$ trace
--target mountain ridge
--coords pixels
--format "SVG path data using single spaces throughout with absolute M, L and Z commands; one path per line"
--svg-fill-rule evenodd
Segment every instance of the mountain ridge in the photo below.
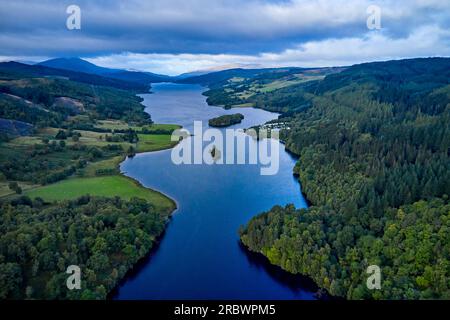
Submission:
M 131 71 L 123 69 L 119 69 L 102 67 L 80 58 L 71 57 L 73 58 L 57 58 L 51 59 L 37 63 L 36 65 L 49 67 L 57 69 L 79 72 L 96 75 L 109 78 L 142 84 L 171 81 L 172 77 L 165 75 L 161 75 L 149 72 L 137 71 Z

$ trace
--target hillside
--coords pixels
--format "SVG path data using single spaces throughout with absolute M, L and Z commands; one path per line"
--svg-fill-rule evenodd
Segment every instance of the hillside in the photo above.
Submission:
M 21 79 L 16 72 L 7 74 L 4 68 L 0 83 L 0 118 L 23 121 L 40 126 L 63 126 L 70 122 L 79 122 L 81 114 L 97 119 L 104 119 L 108 118 L 119 119 L 141 123 L 149 120 L 148 114 L 143 111 L 144 107 L 140 104 L 141 100 L 132 92 L 104 86 L 96 86 L 60 78 L 33 77 L 34 73 L 23 75 Z M 75 116 L 79 117 L 68 119 Z
M 102 86 L 107 86 L 127 90 L 134 90 L 140 92 L 146 92 L 149 88 L 149 84 L 146 85 L 109 78 L 102 77 L 102 76 L 66 70 L 52 68 L 36 65 L 29 65 L 16 62 L 4 62 L 0 64 L 0 80 L 4 78 L 8 79 L 13 78 L 19 79 L 24 78 L 44 77 L 65 79 L 88 84 Z
M 153 124 L 135 90 L 123 90 L 124 87 L 137 88 L 134 84 L 93 75 L 39 66 L 31 66 L 15 63 L 2 63 L 0 69 L 0 299 L 104 299 L 139 259 L 145 256 L 161 234 L 168 219 L 176 206 L 173 201 L 160 193 L 142 186 L 134 180 L 121 175 L 118 165 L 127 156 L 133 157 L 136 153 L 171 148 L 176 142 L 171 141 L 170 133 L 179 126 Z M 65 280 L 65 266 L 75 262 L 92 277 L 85 277 L 82 290 L 69 291 L 60 289 Z
M 247 69 L 237 68 L 235 69 L 228 69 L 190 77 L 178 80 L 179 83 L 195 84 L 199 84 L 207 86 L 214 84 L 219 84 L 224 81 L 226 81 L 234 77 L 253 77 L 260 74 L 274 69 Z
M 297 210 L 291 206 L 274 208 L 252 219 L 240 232 L 242 241 L 250 250 L 262 253 L 273 263 L 290 272 L 310 275 L 320 287 L 327 289 L 332 295 L 355 299 L 411 299 L 450 298 L 449 276 L 450 244 L 449 224 L 450 214 L 450 59 L 435 58 L 383 62 L 357 65 L 319 81 L 315 81 L 256 95 L 258 106 L 269 110 L 280 109 L 280 97 L 285 104 L 281 121 L 288 122 L 291 129 L 280 132 L 287 148 L 299 156 L 294 172 L 299 178 L 303 192 L 312 205 L 308 210 Z M 380 266 L 383 280 L 381 290 L 368 290 L 366 286 L 366 267 L 374 264 Z
M 200 83 L 209 87 L 209 90 L 204 93 L 207 97 L 208 104 L 213 105 L 219 105 L 228 108 L 244 106 L 248 106 L 259 107 L 258 102 L 259 97 L 276 90 L 314 81 L 322 80 L 328 75 L 340 72 L 346 68 L 278 68 L 274 69 L 239 69 L 227 70 L 205 75 L 200 77 L 188 78 L 189 81 L 200 81 Z M 272 108 L 271 111 L 283 112 L 277 108 Z M 278 97 L 281 101 L 284 97 Z

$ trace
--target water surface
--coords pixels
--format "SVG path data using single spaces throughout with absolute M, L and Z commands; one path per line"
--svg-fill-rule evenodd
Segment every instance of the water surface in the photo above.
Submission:
M 121 299 L 313 299 L 314 289 L 310 282 L 301 277 L 291 275 L 267 263 L 264 257 L 247 252 L 239 243 L 238 228 L 257 214 L 277 204 L 283 205 L 292 203 L 299 207 L 307 207 L 300 191 L 300 186 L 291 173 L 296 160 L 280 144 L 280 166 L 278 174 L 270 176 L 261 176 L 259 165 L 176 165 L 171 162 L 171 150 L 140 154 L 121 163 L 121 171 L 140 182 L 145 186 L 158 190 L 176 200 L 178 207 L 157 248 L 125 280 L 118 288 L 114 298 Z M 156 123 L 175 123 L 192 130 L 193 120 L 203 120 L 205 128 L 210 117 L 239 112 L 245 115 L 243 122 L 230 128 L 245 128 L 277 118 L 277 114 L 251 108 L 227 110 L 207 105 L 201 87 L 192 85 L 164 84 L 154 84 L 151 94 L 142 95 L 146 109 Z

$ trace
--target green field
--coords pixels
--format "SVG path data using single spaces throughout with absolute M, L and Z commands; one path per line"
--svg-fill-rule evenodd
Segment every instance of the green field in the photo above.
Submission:
M 171 141 L 171 135 L 167 133 L 161 133 L 157 131 L 163 130 L 170 132 L 176 129 L 180 128 L 180 126 L 172 124 L 154 124 L 140 127 L 130 126 L 125 122 L 118 120 L 99 120 L 97 127 L 104 129 L 119 130 L 132 129 L 138 132 L 145 129 L 147 133 L 138 133 L 139 140 L 137 144 L 135 145 L 128 143 L 120 143 L 126 151 L 131 144 L 135 148 L 137 152 L 147 152 L 156 151 L 173 147 L 177 143 Z M 99 146 L 110 144 L 109 143 L 100 138 L 106 134 L 79 131 L 82 135 L 81 141 L 83 140 L 91 144 Z
M 87 194 L 106 197 L 119 196 L 125 200 L 135 197 L 146 199 L 158 207 L 172 211 L 175 207 L 173 201 L 158 192 L 145 188 L 133 180 L 121 175 L 118 169 L 119 164 L 126 158 L 126 151 L 132 146 L 137 153 L 155 151 L 172 147 L 177 143 L 171 141 L 171 135 L 160 130 L 170 131 L 180 127 L 176 125 L 164 124 L 154 124 L 145 127 L 145 133 L 138 133 L 139 141 L 135 143 L 123 142 L 109 142 L 104 138 L 107 133 L 79 130 L 74 130 L 82 135 L 77 142 L 69 138 L 65 140 L 66 146 L 58 151 L 53 151 L 39 155 L 30 156 L 30 151 L 37 145 L 43 145 L 42 139 L 46 138 L 52 142 L 59 129 L 49 127 L 40 129 L 35 136 L 19 137 L 8 142 L 3 143 L 0 152 L 0 160 L 4 163 L 17 161 L 19 158 L 25 164 L 50 163 L 49 169 L 43 173 L 44 177 L 77 164 L 78 159 L 82 158 L 87 159 L 87 165 L 79 168 L 68 178 L 58 182 L 42 186 L 36 183 L 18 181 L 23 190 L 23 194 L 32 198 L 40 197 L 48 201 L 71 199 Z M 104 120 L 101 125 L 118 129 L 128 129 L 127 124 L 121 121 L 113 120 Z M 0 197 L 6 197 L 17 196 L 8 186 L 9 181 L 0 182 Z M 89 159 L 88 150 L 93 147 L 101 148 L 102 154 L 101 158 Z M 108 151 L 107 147 L 113 144 L 123 147 L 116 151 Z M 86 147 L 88 149 L 72 149 L 77 145 Z M 35 176 L 24 175 L 24 179 L 31 179 Z M 140 132 L 144 127 L 138 127 L 132 129 Z M 20 166 L 14 170 L 22 170 Z
M 223 91 L 233 100 L 232 107 L 254 107 L 255 103 L 247 100 L 254 96 L 263 93 L 268 93 L 283 88 L 300 84 L 305 82 L 324 79 L 324 75 L 289 74 L 289 76 L 269 81 L 270 82 L 262 82 L 259 80 L 240 78 L 232 78 L 228 80 L 228 84 L 223 87 Z M 236 103 L 235 98 L 243 102 L 241 103 Z M 223 105 L 221 102 L 217 105 Z
M 100 170 L 109 170 L 113 175 L 118 174 L 120 173 L 119 168 L 118 169 L 120 163 L 125 159 L 125 156 L 115 156 L 117 157 L 110 158 L 103 160 L 90 163 L 84 168 L 79 170 L 77 173 L 78 176 L 83 177 L 93 177 L 97 176 L 97 171 Z
M 262 87 L 252 86 L 252 91 L 264 93 L 269 92 L 286 87 L 306 82 L 316 80 L 320 80 L 324 78 L 324 76 L 302 76 L 304 77 L 299 77 L 294 80 L 279 80 L 260 86 Z
M 150 131 L 155 130 L 172 130 L 172 131 L 180 127 L 178 125 L 170 124 L 154 124 L 143 126 L 131 126 L 126 123 L 126 122 L 119 120 L 98 120 L 97 123 L 96 127 L 104 129 L 119 130 L 133 129 L 134 130 L 139 131 L 144 128 L 145 128 Z
M 176 145 L 178 142 L 171 142 L 171 135 L 159 134 L 138 134 L 139 140 L 137 144 L 137 152 L 147 152 L 160 150 L 170 148 Z
M 128 200 L 134 197 L 141 198 L 147 200 L 157 207 L 163 209 L 174 209 L 175 205 L 172 200 L 160 193 L 139 185 L 138 183 L 131 179 L 120 175 L 99 177 L 87 178 L 72 178 L 46 186 L 40 187 L 26 191 L 23 193 L 31 198 L 39 197 L 47 201 L 54 201 L 72 199 L 88 194 L 94 196 L 98 196 L 111 197 L 118 196 L 124 199 Z

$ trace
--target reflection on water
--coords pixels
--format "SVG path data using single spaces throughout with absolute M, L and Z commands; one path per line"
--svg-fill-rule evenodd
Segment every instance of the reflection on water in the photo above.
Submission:
M 264 271 L 277 282 L 283 284 L 287 288 L 288 288 L 296 295 L 300 294 L 302 291 L 307 290 L 313 292 L 317 292 L 318 288 L 315 284 L 310 278 L 299 275 L 295 275 L 287 272 L 281 269 L 281 268 L 270 263 L 266 257 L 258 253 L 250 251 L 239 241 L 237 245 L 241 251 L 246 257 L 248 261 L 254 268 L 263 270 Z

